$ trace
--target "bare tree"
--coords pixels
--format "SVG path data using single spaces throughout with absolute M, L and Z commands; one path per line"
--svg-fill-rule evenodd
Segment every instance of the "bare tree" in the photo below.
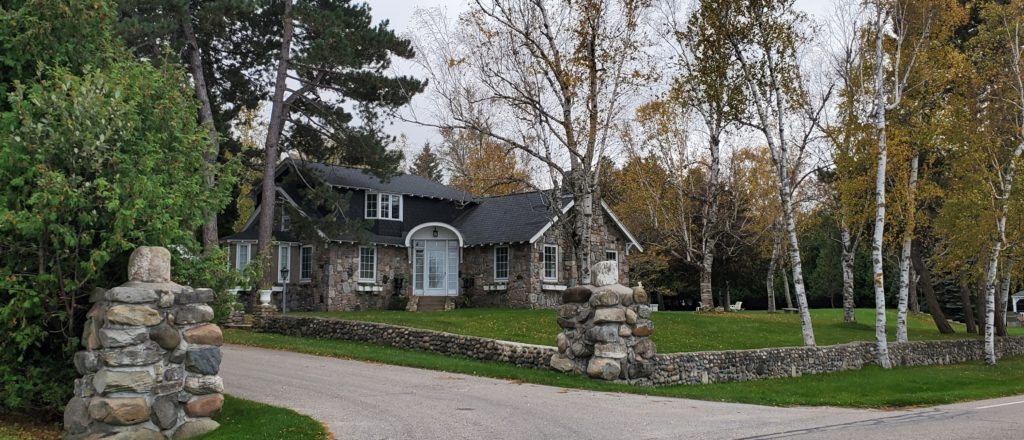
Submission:
M 641 62 L 644 37 L 640 24 L 648 3 L 625 0 L 594 1 L 590 0 L 475 0 L 452 33 L 437 15 L 421 17 L 419 29 L 423 36 L 417 47 L 433 88 L 439 128 L 466 130 L 488 137 L 523 152 L 548 168 L 548 178 L 572 195 L 576 208 L 561 223 L 569 228 L 573 259 L 568 264 L 575 283 L 590 282 L 591 230 L 599 183 L 599 159 L 612 147 L 618 126 L 632 108 L 629 101 L 646 78 Z M 562 207 L 557 192 L 552 192 L 551 208 Z M 563 218 L 562 209 L 552 209 L 552 214 Z

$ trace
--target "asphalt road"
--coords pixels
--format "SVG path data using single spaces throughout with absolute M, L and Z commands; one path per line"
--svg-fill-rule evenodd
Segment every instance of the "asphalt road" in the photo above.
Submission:
M 1024 396 L 909 410 L 878 411 L 823 407 L 807 408 L 780 408 L 566 389 L 455 374 L 246 347 L 225 345 L 221 372 L 228 394 L 290 408 L 324 422 L 339 439 L 688 439 L 791 438 L 808 439 L 1024 439 Z

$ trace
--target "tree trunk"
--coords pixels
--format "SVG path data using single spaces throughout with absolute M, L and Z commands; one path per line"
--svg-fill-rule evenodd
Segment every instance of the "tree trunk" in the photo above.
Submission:
M 725 294 L 723 306 L 723 311 L 727 312 L 731 311 L 731 295 L 728 281 L 727 284 L 725 291 Z
M 997 361 L 994 342 L 995 332 L 995 299 L 998 280 L 998 261 L 1001 250 L 1002 241 L 997 240 L 993 245 L 986 272 L 986 280 L 984 302 L 985 300 L 984 313 L 984 350 L 986 363 L 989 365 L 995 365 Z M 1000 228 L 1005 225 L 1005 217 L 1000 219 L 1001 224 Z
M 577 284 L 591 284 L 591 267 L 590 258 L 592 254 L 592 236 L 593 214 L 594 192 L 590 177 L 586 171 L 576 171 L 573 175 L 574 198 L 578 197 L 579 202 L 575 204 L 576 213 L 573 217 L 573 234 L 576 238 L 574 248 L 575 254 L 576 278 Z
M 910 309 L 913 314 L 922 314 L 920 303 L 918 288 L 918 280 L 919 276 L 915 268 L 911 264 L 910 273 L 910 284 L 909 291 L 910 295 L 909 297 L 910 301 L 909 303 Z
M 789 248 L 795 295 L 801 317 L 802 329 L 802 334 L 805 346 L 816 346 L 813 328 L 805 293 L 799 245 L 793 212 L 790 187 L 787 178 L 783 186 L 783 208 L 790 248 Z
M 855 250 L 849 229 L 844 218 L 841 222 L 840 227 L 842 246 L 841 260 L 843 280 L 843 299 L 844 323 L 856 323 L 854 297 L 854 279 L 853 270 L 855 255 Z
M 883 50 L 884 30 L 881 10 L 878 14 L 875 56 L 877 63 L 875 74 L 875 128 L 878 138 L 878 157 L 875 187 L 875 198 L 876 206 L 874 230 L 872 246 L 873 280 L 875 299 L 875 328 L 878 363 L 883 368 L 891 368 L 891 363 L 889 358 L 886 331 L 886 315 L 884 281 L 883 255 L 882 251 L 885 222 L 885 183 L 887 163 L 886 116 L 885 90 L 883 86 L 884 76 Z
M 215 185 L 215 178 L 214 171 L 219 152 L 218 139 L 218 133 L 215 125 L 202 63 L 202 57 L 193 28 L 191 10 L 186 4 L 179 13 L 179 20 L 189 53 L 189 68 L 193 81 L 194 93 L 200 103 L 199 116 L 199 122 L 207 129 L 209 144 L 203 156 L 207 164 L 203 172 L 208 189 L 212 190 Z M 204 208 L 203 213 L 204 222 L 202 230 L 202 238 L 204 250 L 211 250 L 219 245 L 219 236 L 216 211 Z
M 967 287 L 961 287 L 960 292 L 962 304 L 962 308 L 966 327 L 968 333 L 978 333 L 975 319 L 974 310 L 972 306 L 970 289 Z
M 943 334 L 951 334 L 955 333 L 944 314 L 936 297 L 929 271 L 923 260 L 920 250 L 921 244 L 916 239 L 912 247 L 911 258 L 915 271 L 920 275 L 920 281 L 919 285 L 923 291 L 930 313 L 939 332 Z
M 984 335 L 985 323 L 985 316 L 986 310 L 984 305 L 984 301 L 986 296 L 987 280 L 986 282 L 987 274 L 987 262 L 986 265 L 986 273 L 984 278 L 978 280 L 978 285 L 975 294 L 975 300 L 973 300 L 974 305 L 975 319 L 977 330 L 979 335 Z
M 907 317 L 910 282 L 910 256 L 914 231 L 915 201 L 916 194 L 919 158 L 915 154 L 911 159 L 911 165 L 906 206 L 907 218 L 905 222 L 900 261 L 900 272 L 897 313 L 897 343 L 908 342 L 907 331 Z
M 699 267 L 701 302 L 710 309 L 714 309 L 714 300 L 711 280 L 713 260 L 713 254 L 709 251 L 705 251 L 701 263 Z
M 720 171 L 720 139 L 717 133 L 712 133 L 709 140 L 709 151 L 711 159 L 705 197 L 702 224 L 701 250 L 702 256 L 700 271 L 700 287 L 702 300 L 713 306 L 712 273 L 716 244 L 715 233 L 718 205 L 717 201 Z M 728 298 L 723 306 L 725 311 L 729 311 Z
M 788 268 L 784 265 L 787 261 L 784 255 L 782 256 L 783 264 L 781 267 L 781 273 L 783 280 L 785 300 L 788 308 L 792 309 L 793 307 L 789 280 L 787 272 Z
M 1012 278 L 1009 270 L 1009 263 L 1004 264 L 1004 278 L 1000 285 L 1000 291 L 996 299 L 995 320 L 996 330 L 996 335 L 1002 337 L 1008 336 L 1006 326 L 1006 312 Z
M 1000 184 L 1000 194 L 996 197 L 999 204 L 999 215 L 996 226 L 997 235 L 993 243 L 986 278 L 985 317 L 984 349 L 986 357 L 986 362 L 990 365 L 995 365 L 997 360 L 994 344 L 994 331 L 996 286 L 998 282 L 998 264 L 1001 252 L 1007 241 L 1006 234 L 1006 224 L 1009 207 L 1009 201 L 1015 177 L 1016 161 L 1024 151 L 1024 141 L 1015 148 L 1012 156 L 1008 160 Z M 1019 66 L 1014 66 L 1019 79 Z
M 776 305 L 774 287 L 775 272 L 777 267 L 777 263 L 779 258 L 779 249 L 781 246 L 780 240 L 777 234 L 774 234 L 772 252 L 766 278 L 766 286 L 768 302 L 768 313 L 776 313 Z
M 292 0 L 285 0 L 282 18 L 282 37 L 272 101 L 272 108 L 265 145 L 264 170 L 261 187 L 260 222 L 258 233 L 258 254 L 266 260 L 271 254 L 271 246 L 274 214 L 276 199 L 276 187 L 275 183 L 276 165 L 279 158 L 279 146 L 284 125 L 288 114 L 284 97 L 287 86 L 287 79 L 290 61 L 290 47 L 294 29 L 291 13 L 292 9 Z M 274 278 L 271 272 L 273 265 L 268 261 L 264 261 L 265 265 L 262 287 L 268 287 Z

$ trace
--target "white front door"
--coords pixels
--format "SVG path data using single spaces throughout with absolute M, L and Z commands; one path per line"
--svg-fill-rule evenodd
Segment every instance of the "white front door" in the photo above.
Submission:
M 427 296 L 457 295 L 458 243 L 450 240 L 416 240 L 414 247 L 414 278 L 413 286 L 415 294 Z
M 436 242 L 432 241 L 427 243 L 426 256 L 426 268 L 425 278 L 426 284 L 424 288 L 424 295 L 433 296 L 444 296 L 447 291 L 446 281 L 447 279 L 446 248 L 435 245 L 439 244 L 443 246 L 445 242 Z

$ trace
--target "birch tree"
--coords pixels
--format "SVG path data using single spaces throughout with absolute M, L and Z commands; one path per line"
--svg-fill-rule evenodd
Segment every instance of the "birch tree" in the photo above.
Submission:
M 907 0 L 879 1 L 873 3 L 874 21 L 872 27 L 873 37 L 866 40 L 875 47 L 869 63 L 873 68 L 873 83 L 869 90 L 874 104 L 873 119 L 877 143 L 877 164 L 875 178 L 875 214 L 872 239 L 873 284 L 875 295 L 875 321 L 878 362 L 884 368 L 891 368 L 886 331 L 886 305 L 884 283 L 883 245 L 886 215 L 886 174 L 888 161 L 887 122 L 887 112 L 899 107 L 922 45 L 928 44 L 938 2 Z M 887 42 L 891 44 L 892 50 L 886 51 Z
M 598 190 L 599 159 L 613 148 L 619 125 L 629 116 L 630 100 L 648 78 L 641 64 L 646 37 L 640 24 L 649 2 L 628 0 L 474 0 L 453 31 L 438 14 L 424 13 L 419 22 L 421 62 L 431 81 L 439 128 L 471 131 L 523 152 L 548 169 L 548 178 L 573 196 L 576 209 L 565 219 L 553 191 L 552 214 L 559 217 L 571 238 L 569 269 L 574 283 L 589 283 L 592 250 L 591 229 Z
M 793 9 L 793 0 L 773 0 L 758 2 L 733 0 L 721 2 L 709 18 L 719 32 L 729 40 L 735 58 L 741 70 L 740 79 L 748 95 L 753 115 L 743 122 L 764 136 L 775 169 L 793 278 L 796 302 L 801 316 L 803 340 L 806 346 L 815 346 L 814 332 L 807 303 L 793 203 L 794 188 L 790 163 L 809 145 L 810 132 L 794 133 L 790 131 L 792 120 L 804 117 L 815 118 L 820 117 L 821 106 L 811 108 L 797 57 L 798 47 L 807 41 L 801 27 L 806 24 L 806 17 Z
M 724 221 L 719 212 L 722 193 L 722 143 L 726 130 L 737 122 L 742 110 L 743 92 L 737 78 L 738 73 L 733 63 L 732 50 L 728 39 L 715 29 L 715 20 L 710 18 L 718 4 L 716 0 L 700 0 L 696 9 L 682 23 L 678 22 L 678 2 L 669 2 L 666 16 L 669 23 L 668 32 L 678 51 L 676 61 L 679 71 L 673 79 L 668 104 L 681 106 L 696 117 L 704 128 L 707 155 L 704 163 L 706 179 L 698 191 L 700 202 L 699 228 L 695 237 L 684 245 L 687 261 L 695 261 L 699 271 L 701 302 L 707 307 L 713 307 L 712 273 L 717 247 L 722 234 L 729 232 L 720 222 Z
M 981 107 L 989 120 L 992 144 L 983 148 L 986 153 L 990 178 L 989 183 L 993 224 L 988 235 L 989 251 L 984 277 L 985 301 L 984 353 L 987 364 L 994 365 L 997 360 L 995 348 L 995 304 L 1003 253 L 1008 243 L 1007 232 L 1007 220 L 1011 212 L 1017 163 L 1024 152 L 1024 67 L 1021 53 L 1024 18 L 1024 3 L 1018 0 L 1007 5 L 989 4 L 982 8 L 982 23 L 975 44 L 975 62 L 986 92 L 982 97 Z M 1005 136 L 999 136 L 1001 127 L 1006 127 Z

